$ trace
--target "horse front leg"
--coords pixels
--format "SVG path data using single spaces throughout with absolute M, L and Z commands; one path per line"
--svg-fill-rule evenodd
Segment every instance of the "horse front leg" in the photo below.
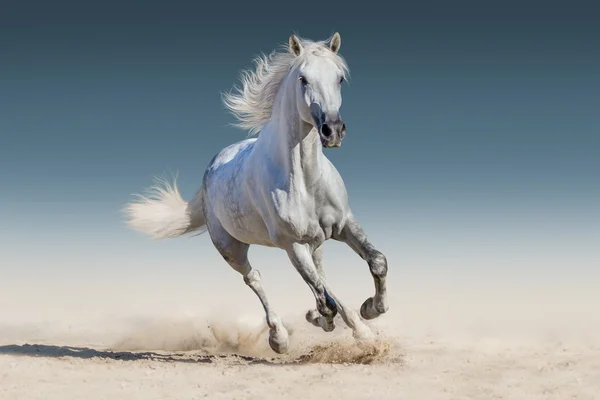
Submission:
M 287 251 L 290 260 L 296 269 L 313 293 L 316 301 L 317 309 L 308 311 L 306 315 L 307 321 L 327 332 L 333 331 L 335 327 L 334 322 L 334 318 L 338 311 L 337 304 L 330 296 L 324 286 L 319 269 L 316 264 L 308 245 L 302 245 L 295 242 Z
M 308 245 L 295 243 L 287 250 L 290 259 L 292 263 L 313 292 L 317 302 L 317 311 L 322 315 L 311 315 L 315 310 L 310 311 L 307 315 L 307 320 L 315 325 L 319 326 L 326 331 L 330 331 L 334 329 L 333 319 L 338 311 L 347 326 L 352 329 L 354 338 L 361 340 L 373 338 L 373 334 L 367 326 L 361 321 L 356 312 L 342 303 L 338 297 L 334 294 L 324 278 L 319 272 L 313 260 L 313 254 Z
M 331 323 L 327 322 L 327 318 L 321 315 L 318 309 L 312 309 L 307 312 L 306 316 L 306 320 L 313 325 L 318 327 L 322 327 L 325 331 L 332 330 L 335 328 L 333 321 Z M 325 281 L 325 275 L 322 264 L 323 252 L 323 245 L 319 245 L 316 249 L 313 250 L 312 257 L 313 262 L 317 272 L 322 281 Z M 336 313 L 337 311 L 337 304 L 336 306 Z
M 334 239 L 344 242 L 350 246 L 357 254 L 367 262 L 374 281 L 375 289 L 375 295 L 367 299 L 362 305 L 360 311 L 361 316 L 366 320 L 370 320 L 375 318 L 386 312 L 390 308 L 387 301 L 386 284 L 386 279 L 388 268 L 386 257 L 372 245 L 363 229 L 353 216 L 350 216 L 347 221 L 340 235 Z
M 313 251 L 312 256 L 313 262 L 320 277 L 324 280 L 326 276 L 322 265 L 323 255 L 323 244 L 319 246 Z

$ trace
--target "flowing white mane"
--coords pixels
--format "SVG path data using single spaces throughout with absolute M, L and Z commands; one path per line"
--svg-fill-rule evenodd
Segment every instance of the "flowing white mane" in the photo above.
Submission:
M 226 107 L 239 121 L 233 125 L 248 130 L 251 135 L 259 132 L 271 117 L 272 109 L 280 84 L 292 68 L 296 68 L 306 61 L 309 56 L 329 57 L 346 75 L 348 67 L 344 59 L 338 54 L 331 51 L 326 41 L 312 41 L 305 39 L 300 39 L 304 50 L 299 56 L 295 56 L 289 49 L 289 45 L 285 45 L 281 51 L 274 51 L 268 55 L 262 54 L 254 59 L 255 69 L 242 71 L 240 79 L 242 83 L 242 88 L 234 87 L 235 93 L 228 92 L 223 95 L 223 101 Z

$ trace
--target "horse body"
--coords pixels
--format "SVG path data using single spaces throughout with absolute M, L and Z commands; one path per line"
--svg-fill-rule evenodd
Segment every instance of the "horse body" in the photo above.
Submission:
M 264 156 L 257 140 L 251 139 L 225 149 L 217 155 L 206 171 L 204 181 L 204 193 L 206 206 L 212 208 L 213 212 L 206 215 L 213 215 L 231 236 L 245 243 L 284 248 L 291 242 L 309 243 L 316 248 L 335 233 L 339 233 L 344 224 L 349 209 L 347 193 L 340 175 L 321 151 L 317 156 L 320 164 L 319 173 L 313 176 L 301 167 L 304 161 L 292 162 L 291 171 L 286 171 L 286 166 Z M 302 149 L 291 149 L 291 153 L 296 153 L 301 157 Z M 313 137 L 308 137 L 305 141 L 314 141 Z M 294 164 L 301 166 L 296 172 Z M 229 182 L 225 186 L 221 182 Z M 301 147 L 305 144 L 297 144 Z
M 368 339 L 373 335 L 353 309 L 347 307 L 334 294 L 326 281 L 322 267 L 322 245 L 328 238 L 345 242 L 368 263 L 375 283 L 376 294 L 363 303 L 360 316 L 369 320 L 387 311 L 385 280 L 387 269 L 386 257 L 373 247 L 352 214 L 342 177 L 323 152 L 323 147 L 339 147 L 345 134 L 345 127 L 338 110 L 341 104 L 340 86 L 346 64 L 337 56 L 340 40 L 336 33 L 327 47 L 323 42 L 300 42 L 293 34 L 290 38 L 288 54 L 264 62 L 253 76 L 246 77 L 244 91 L 238 96 L 229 96 L 226 104 L 235 112 L 245 127 L 260 128 L 260 136 L 230 145 L 220 151 L 209 164 L 204 174 L 202 186 L 191 202 L 182 200 L 175 186 L 155 187 L 155 197 L 128 204 L 129 224 L 134 228 L 157 237 L 174 237 L 206 227 L 213 243 L 225 260 L 244 277 L 244 281 L 258 296 L 265 310 L 267 323 L 270 329 L 269 344 L 278 353 L 286 352 L 289 344 L 287 331 L 271 306 L 260 282 L 260 273 L 250 265 L 247 255 L 250 244 L 276 247 L 286 251 L 292 263 L 315 295 L 317 309 L 307 312 L 306 320 L 327 331 L 334 329 L 333 319 L 338 311 L 357 339 Z

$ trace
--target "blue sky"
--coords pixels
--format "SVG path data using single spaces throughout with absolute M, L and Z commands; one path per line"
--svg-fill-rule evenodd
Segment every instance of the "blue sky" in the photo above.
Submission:
M 104 1 L 93 5 L 76 2 L 51 2 L 10 2 L 0 17 L 0 111 L 0 218 L 2 222 L 0 264 L 3 274 L 20 279 L 35 273 L 50 279 L 102 279 L 106 267 L 127 271 L 195 268 L 198 259 L 226 267 L 205 236 L 157 244 L 124 228 L 119 209 L 134 194 L 149 185 L 154 175 L 177 171 L 182 194 L 189 198 L 198 189 L 206 163 L 224 146 L 244 138 L 246 133 L 228 125 L 234 121 L 221 104 L 220 94 L 237 82 L 238 73 L 260 52 L 268 52 L 285 42 L 292 31 L 313 39 L 325 39 L 338 30 L 342 38 L 341 52 L 351 68 L 351 80 L 345 87 L 342 111 L 349 131 L 342 148 L 326 151 L 346 181 L 354 210 L 377 245 L 391 258 L 398 277 L 431 276 L 492 278 L 512 271 L 514 277 L 586 277 L 596 273 L 600 258 L 600 112 L 600 28 L 594 19 L 598 6 L 573 2 L 560 5 L 511 2 L 496 4 L 445 2 L 397 5 L 369 1 L 369 7 L 317 3 L 322 16 L 313 15 L 314 5 L 277 2 L 275 7 L 173 1 L 161 3 Z M 271 250 L 256 249 L 256 257 L 264 264 L 286 261 Z M 344 260 L 360 263 L 347 248 L 338 259 L 328 256 L 333 269 Z

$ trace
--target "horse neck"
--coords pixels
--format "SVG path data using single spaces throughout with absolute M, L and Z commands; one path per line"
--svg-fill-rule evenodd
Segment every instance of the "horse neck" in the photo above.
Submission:
M 279 91 L 273 109 L 271 120 L 259 135 L 258 141 L 263 143 L 269 153 L 269 158 L 277 164 L 280 170 L 285 172 L 290 181 L 298 183 L 312 184 L 320 177 L 323 152 L 318 133 L 314 127 L 301 119 L 296 102 L 296 96 L 287 77 Z

